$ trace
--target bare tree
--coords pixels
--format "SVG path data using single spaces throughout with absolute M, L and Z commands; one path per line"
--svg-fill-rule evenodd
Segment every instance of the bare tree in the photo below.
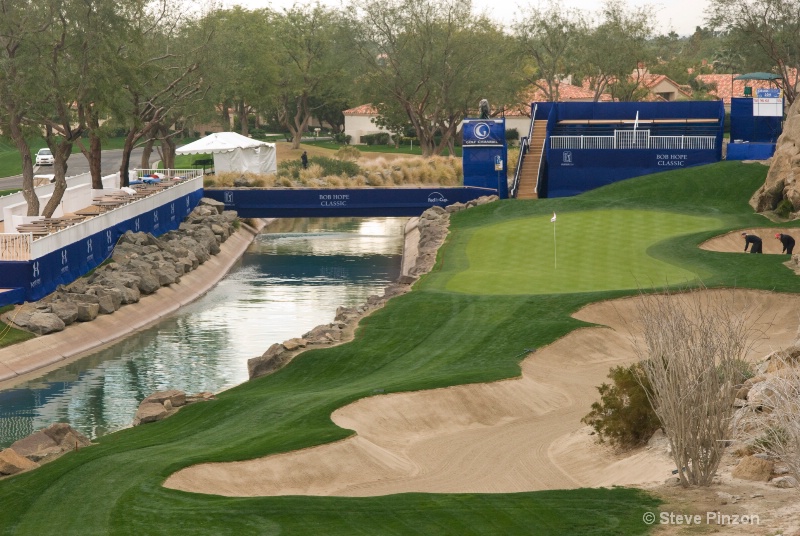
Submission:
M 755 341 L 754 323 L 742 299 L 733 291 L 705 292 L 695 290 L 677 294 L 643 295 L 637 311 L 643 334 L 634 337 L 634 345 L 651 388 L 651 402 L 668 438 L 682 485 L 710 486 L 719 464 L 730 432 L 737 386 L 741 381 L 741 364 Z

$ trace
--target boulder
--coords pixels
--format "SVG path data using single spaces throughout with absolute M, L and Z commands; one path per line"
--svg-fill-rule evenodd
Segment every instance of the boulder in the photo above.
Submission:
M 186 394 L 182 390 L 169 390 L 154 392 L 143 400 L 142 404 L 149 403 L 156 403 L 163 404 L 168 401 L 169 401 L 172 407 L 179 407 L 186 404 Z
M 284 355 L 285 351 L 284 345 L 275 343 L 261 356 L 249 359 L 247 363 L 249 376 L 251 380 L 271 373 L 281 367 L 289 359 Z
M 54 423 L 41 431 L 55 441 L 62 449 L 69 450 L 79 446 L 82 447 L 88 446 L 92 443 L 88 438 L 76 430 L 66 423 Z
M 61 453 L 61 449 L 55 440 L 40 430 L 30 435 L 18 440 L 10 445 L 10 448 L 18 454 L 32 461 L 37 462 L 44 458 L 53 457 Z
M 288 351 L 293 351 L 297 350 L 301 348 L 305 348 L 307 344 L 306 340 L 301 338 L 294 338 L 283 342 L 282 344 L 284 348 Z
M 43 335 L 54 332 L 61 331 L 66 327 L 65 322 L 57 315 L 53 313 L 27 309 L 18 313 L 11 313 L 9 316 L 13 323 L 22 328 L 39 335 Z
M 51 312 L 57 316 L 63 321 L 65 325 L 69 325 L 77 321 L 78 315 L 78 306 L 71 301 L 58 299 L 50 303 Z
M 798 480 L 792 476 L 788 475 L 786 476 L 781 476 L 773 479 L 770 483 L 776 487 L 781 488 L 798 488 Z
M 204 197 L 199 201 L 198 207 L 207 207 L 213 209 L 217 214 L 221 214 L 224 212 L 225 206 L 222 202 L 209 198 Z
M 0 451 L 0 475 L 11 475 L 15 474 L 38 467 L 38 464 L 20 455 L 10 448 Z
M 94 320 L 98 316 L 100 307 L 98 303 L 77 303 L 78 311 L 78 316 L 77 320 L 81 322 L 85 322 Z
M 732 472 L 731 476 L 738 479 L 767 482 L 770 478 L 774 464 L 772 461 L 753 456 L 744 457 Z
M 143 402 L 139 407 L 137 411 L 133 422 L 133 426 L 157 421 L 162 419 L 167 416 L 168 411 L 163 404 L 155 402 Z

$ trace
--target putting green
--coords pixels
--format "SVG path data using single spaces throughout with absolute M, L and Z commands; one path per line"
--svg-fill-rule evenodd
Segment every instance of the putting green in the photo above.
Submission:
M 677 213 L 637 210 L 599 210 L 559 214 L 554 224 L 550 221 L 551 215 L 518 219 L 476 229 L 466 246 L 467 269 L 454 274 L 445 285 L 446 290 L 474 294 L 544 294 L 604 291 L 679 284 L 697 279 L 697 274 L 647 255 L 647 248 L 669 237 L 719 228 L 721 223 L 715 218 L 689 216 Z

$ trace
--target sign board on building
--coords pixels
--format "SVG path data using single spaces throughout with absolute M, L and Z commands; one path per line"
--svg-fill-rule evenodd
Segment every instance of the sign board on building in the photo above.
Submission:
M 765 116 L 778 117 L 783 116 L 783 100 L 781 90 L 773 88 L 767 89 L 763 89 L 757 88 L 755 98 L 753 98 L 753 116 Z

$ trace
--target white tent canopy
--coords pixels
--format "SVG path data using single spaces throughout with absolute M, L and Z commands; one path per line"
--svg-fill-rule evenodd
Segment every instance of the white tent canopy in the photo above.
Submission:
M 233 132 L 221 132 L 211 134 L 196 141 L 176 149 L 176 154 L 182 155 L 201 154 L 213 154 L 215 172 L 244 171 L 256 173 L 277 173 L 276 145 L 274 144 L 252 139 Z

